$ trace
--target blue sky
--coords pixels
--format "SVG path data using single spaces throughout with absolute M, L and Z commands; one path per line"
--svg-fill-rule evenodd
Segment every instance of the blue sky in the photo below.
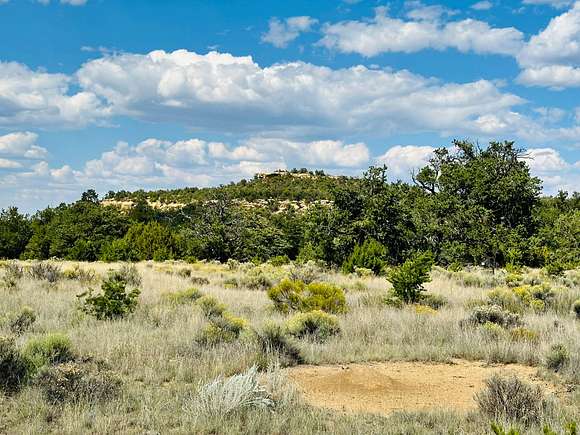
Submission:
M 530 167 L 544 182 L 544 193 L 580 190 L 580 3 L 572 0 L 394 1 L 359 0 L 275 1 L 0 0 L 0 139 L 0 208 L 15 205 L 28 212 L 78 198 L 85 189 L 94 188 L 99 192 L 212 185 L 250 177 L 256 172 L 295 167 L 323 168 L 332 173 L 359 174 L 371 164 L 388 164 L 391 178 L 408 180 L 412 170 L 426 163 L 434 147 L 449 146 L 453 138 L 467 138 L 484 144 L 490 140 L 513 140 L 528 150 Z

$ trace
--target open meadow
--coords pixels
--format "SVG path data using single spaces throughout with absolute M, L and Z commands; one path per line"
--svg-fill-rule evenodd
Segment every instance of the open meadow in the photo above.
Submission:
M 541 433 L 546 425 L 556 433 L 576 433 L 570 423 L 580 421 L 580 321 L 572 306 L 580 297 L 580 272 L 575 269 L 555 278 L 536 268 L 514 271 L 478 269 L 455 271 L 434 267 L 419 303 L 399 304 L 392 296 L 387 280 L 363 270 L 348 275 L 318 267 L 314 262 L 295 264 L 194 262 L 86 263 L 58 261 L 32 262 L 4 262 L 0 270 L 0 364 L 4 393 L 0 395 L 0 433 L 280 433 L 333 433 L 443 434 L 490 433 L 492 423 L 524 433 Z M 309 283 L 326 283 L 345 292 L 344 302 L 338 292 L 330 303 L 317 303 L 315 312 L 292 303 L 290 284 L 300 282 L 312 293 Z M 127 290 L 139 289 L 122 314 L 109 316 L 97 296 L 104 282 L 123 283 Z M 114 269 L 118 279 L 107 278 Z M 79 297 L 91 287 L 95 292 Z M 523 401 L 498 405 L 511 399 Z

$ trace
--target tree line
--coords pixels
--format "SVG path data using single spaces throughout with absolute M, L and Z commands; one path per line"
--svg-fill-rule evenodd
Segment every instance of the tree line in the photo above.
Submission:
M 559 270 L 580 266 L 580 194 L 561 192 L 553 197 L 541 196 L 541 181 L 530 174 L 525 152 L 510 142 L 492 142 L 485 149 L 467 141 L 454 141 L 453 148 L 438 148 L 427 165 L 414 174 L 412 183 L 389 182 L 387 167 L 372 167 L 360 178 L 349 177 L 331 178 L 320 172 L 310 178 L 279 176 L 272 180 L 259 178 L 210 189 L 183 189 L 148 193 L 109 192 L 108 199 L 132 199 L 135 205 L 126 212 L 112 206 L 103 207 L 94 191 L 88 190 L 74 203 L 49 207 L 28 217 L 12 207 L 0 212 L 0 258 L 44 259 L 53 258 L 89 261 L 124 261 L 180 259 L 259 261 L 284 258 L 301 261 L 314 260 L 349 270 L 357 266 L 377 269 L 377 264 L 399 264 L 419 252 L 431 252 L 436 262 L 444 266 L 464 265 L 553 267 Z M 256 198 L 312 200 L 307 210 L 243 207 L 235 200 Z M 182 201 L 193 199 L 211 199 L 190 202 L 180 209 L 162 210 L 149 207 L 147 200 Z M 331 199 L 332 206 L 316 203 L 317 199 Z

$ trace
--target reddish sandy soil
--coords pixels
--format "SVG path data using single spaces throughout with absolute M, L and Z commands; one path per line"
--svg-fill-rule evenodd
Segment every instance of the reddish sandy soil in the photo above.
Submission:
M 288 369 L 289 378 L 294 381 L 306 401 L 312 405 L 347 412 L 361 412 L 387 414 L 400 410 L 414 411 L 436 409 L 451 409 L 462 413 L 477 408 L 473 395 L 484 387 L 484 381 L 494 373 L 515 374 L 522 379 L 542 385 L 547 391 L 555 391 L 555 387 L 542 382 L 535 376 L 537 368 L 514 364 L 506 365 L 488 365 L 484 363 L 455 360 L 452 364 L 411 362 L 395 362 L 352 364 L 327 366 L 300 366 Z

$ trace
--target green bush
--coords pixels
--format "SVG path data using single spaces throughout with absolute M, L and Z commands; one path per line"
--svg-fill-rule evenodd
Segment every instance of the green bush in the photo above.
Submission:
M 572 309 L 575 314 L 577 319 L 580 319 L 580 299 L 577 299 L 572 305 Z
M 29 330 L 36 320 L 36 315 L 32 309 L 28 307 L 24 307 L 17 316 L 10 320 L 9 324 L 9 328 L 12 333 L 19 335 Z
M 307 285 L 301 281 L 292 281 L 286 279 L 268 290 L 268 296 L 273 302 L 276 309 L 281 312 L 286 313 L 293 311 L 297 311 L 306 312 L 314 310 L 319 310 L 331 313 L 344 313 L 347 309 L 344 292 L 340 287 L 325 283 L 311 283 Z
M 216 298 L 210 295 L 206 295 L 201 297 L 196 301 L 196 305 L 200 308 L 203 314 L 206 318 L 219 317 L 223 315 L 226 311 L 226 307 L 223 303 L 219 302 Z
M 562 344 L 556 344 L 551 347 L 549 352 L 546 357 L 546 366 L 551 369 L 555 371 L 559 371 L 570 362 L 570 354 L 566 346 Z
M 197 340 L 200 344 L 209 345 L 213 345 L 224 342 L 232 342 L 239 338 L 240 334 L 247 328 L 247 324 L 246 320 L 232 315 L 230 313 L 224 312 L 222 316 L 212 317 L 207 325 L 202 330 Z
M 496 305 L 485 305 L 483 306 L 477 306 L 472 309 L 468 318 L 469 323 L 477 325 L 483 325 L 489 322 L 505 327 L 511 327 L 521 325 L 521 320 L 518 314 L 507 311 Z
M 387 263 L 388 250 L 384 245 L 373 239 L 368 239 L 361 245 L 356 245 L 353 251 L 343 264 L 342 269 L 344 273 L 351 273 L 355 272 L 356 268 L 363 268 L 372 270 L 374 274 L 378 275 L 382 274 Z
M 286 322 L 286 327 L 290 335 L 300 338 L 307 336 L 322 341 L 333 335 L 337 334 L 341 331 L 337 317 L 320 310 L 316 310 L 305 313 L 299 313 L 295 315 Z
M 121 318 L 133 312 L 137 306 L 140 290 L 136 288 L 130 291 L 126 290 L 126 282 L 118 272 L 113 272 L 101 285 L 102 293 L 94 296 L 92 289 L 77 296 L 82 302 L 82 311 L 95 317 L 100 320 L 109 320 Z
M 29 376 L 30 365 L 26 359 L 21 355 L 16 346 L 14 339 L 10 337 L 0 337 L 0 391 L 9 394 L 17 393 L 27 380 Z
M 65 402 L 78 403 L 76 402 L 84 401 L 92 403 L 105 400 L 110 400 L 119 394 L 121 386 L 121 380 L 110 371 L 91 369 L 75 362 L 68 362 L 56 366 L 44 368 L 39 374 L 35 382 L 36 386 L 42 391 L 47 401 L 53 404 L 59 404 Z
M 407 260 L 400 266 L 391 269 L 387 274 L 387 279 L 392 283 L 394 295 L 398 297 L 405 303 L 415 303 L 419 302 L 420 296 L 424 289 L 423 284 L 430 281 L 429 273 L 433 264 L 433 256 L 430 252 L 426 252 Z
M 188 289 L 164 294 L 163 297 L 167 302 L 174 304 L 181 304 L 192 303 L 196 301 L 203 296 L 201 292 L 196 288 L 193 287 Z
M 501 419 L 511 421 L 517 421 L 527 425 L 532 424 L 537 424 L 542 420 L 547 403 L 540 387 L 522 381 L 515 376 L 507 377 L 502 377 L 496 374 L 487 380 L 485 389 L 475 395 L 480 411 L 485 415 L 494 419 Z
M 74 356 L 70 339 L 66 336 L 62 334 L 50 334 L 43 336 L 30 339 L 24 347 L 22 353 L 25 358 L 30 361 L 34 368 L 38 369 L 44 366 L 59 364 L 73 360 Z
M 290 263 L 290 258 L 286 255 L 282 255 L 280 256 L 276 256 L 269 259 L 268 262 L 272 265 L 277 267 L 285 265 Z

